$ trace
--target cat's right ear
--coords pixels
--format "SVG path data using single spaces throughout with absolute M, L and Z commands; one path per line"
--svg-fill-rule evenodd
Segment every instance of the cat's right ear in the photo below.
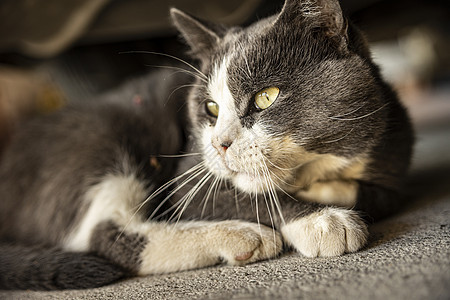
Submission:
M 208 60 L 213 51 L 220 42 L 221 38 L 225 32 L 225 28 L 207 22 L 194 17 L 186 13 L 175 8 L 170 9 L 171 18 L 174 24 L 180 32 L 190 47 L 193 55 L 201 60 Z
M 281 12 L 278 17 L 277 21 L 286 24 L 301 24 L 302 27 L 313 32 L 320 32 L 325 36 L 334 41 L 339 50 L 346 52 L 348 41 L 347 29 L 348 25 L 347 21 L 345 18 L 338 0 L 285 0 L 285 3 Z

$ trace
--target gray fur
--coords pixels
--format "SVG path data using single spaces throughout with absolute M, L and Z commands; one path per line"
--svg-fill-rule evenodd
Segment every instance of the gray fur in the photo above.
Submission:
M 185 135 L 180 124 L 183 103 L 180 92 L 171 93 L 182 82 L 186 82 L 184 75 L 173 76 L 172 72 L 162 72 L 133 81 L 100 99 L 74 107 L 69 107 L 52 115 L 32 120 L 19 129 L 1 159 L 0 176 L 0 235 L 2 242 L 24 245 L 40 245 L 34 255 L 41 256 L 49 251 L 64 256 L 58 249 L 68 234 L 85 214 L 87 208 L 83 203 L 84 194 L 108 174 L 125 174 L 134 173 L 149 185 L 161 185 L 171 178 L 177 161 L 169 158 L 160 158 L 159 154 L 174 154 L 180 152 Z M 113 255 L 108 247 L 115 241 L 109 241 L 99 232 L 105 244 L 99 246 L 100 239 L 93 246 L 103 256 L 115 255 L 123 260 L 130 255 L 130 260 L 117 269 L 121 271 L 114 275 L 113 269 L 109 280 L 98 279 L 97 285 L 103 285 L 129 274 L 123 270 L 135 271 L 138 261 L 128 252 L 121 253 L 120 248 L 114 248 Z M 29 281 L 16 284 L 9 282 L 11 272 L 6 265 L 2 265 L 2 288 L 23 288 L 44 289 L 67 288 L 71 286 L 64 283 L 49 283 L 42 277 L 28 277 L 17 273 L 18 278 Z M 92 263 L 80 264 L 80 268 L 73 271 L 87 272 L 101 277 L 103 272 L 94 270 L 106 260 L 93 257 L 87 257 Z M 20 273 L 21 268 L 13 264 L 27 263 L 20 258 L 23 252 L 13 251 L 9 255 L 12 269 Z M 160 166 L 156 169 L 148 162 L 151 156 L 158 157 Z M 71 257 L 83 261 L 83 253 L 73 253 Z M 133 99 L 138 94 L 143 102 L 138 105 L 134 104 Z M 65 268 L 55 267 L 42 270 L 54 270 L 55 275 Z M 2 255 L 8 255 L 10 247 L 5 244 Z M 93 285 L 83 285 L 81 280 L 77 288 L 86 288 Z M 135 256 L 139 256 L 140 247 L 135 247 Z M 161 125 L 166 130 L 160 131 Z M 62 260 L 52 260 L 56 263 Z
M 228 57 L 227 80 L 241 128 L 251 129 L 255 124 L 271 124 L 266 130 L 268 135 L 280 138 L 289 137 L 294 145 L 316 155 L 330 154 L 347 160 L 368 155 L 363 174 L 356 178 L 358 185 L 358 197 L 355 209 L 373 218 L 386 216 L 400 206 L 399 193 L 411 156 L 413 136 L 408 116 L 391 88 L 382 80 L 378 68 L 372 63 L 369 50 L 362 34 L 343 17 L 338 1 L 333 0 L 301 1 L 287 0 L 280 14 L 264 19 L 246 28 L 217 26 L 197 19 L 177 10 L 171 12 L 174 22 L 191 48 L 193 56 L 199 60 L 201 73 L 187 100 L 189 125 L 185 123 L 183 104 L 186 93 L 172 93 L 175 87 L 190 81 L 186 78 L 157 74 L 134 82 L 92 103 L 68 108 L 49 117 L 32 121 L 19 130 L 10 146 L 3 155 L 0 167 L 0 236 L 3 241 L 11 241 L 17 244 L 43 245 L 48 249 L 57 249 L 72 230 L 78 225 L 89 208 L 83 201 L 85 194 L 108 174 L 135 175 L 150 194 L 166 182 L 203 161 L 200 156 L 173 159 L 159 156 L 187 151 L 201 153 L 200 132 L 205 126 L 215 127 L 216 120 L 205 111 L 205 100 L 212 100 L 207 83 L 217 63 Z M 155 212 L 169 189 L 149 201 L 139 212 L 139 218 L 177 213 L 181 210 L 183 219 L 241 219 L 265 224 L 280 229 L 287 223 L 325 212 L 330 208 L 326 205 L 308 202 L 292 193 L 275 190 L 272 195 L 258 195 L 244 193 L 227 180 L 210 190 L 214 177 L 196 190 L 194 184 L 202 182 L 199 176 L 184 186 L 180 179 L 177 192 Z M 90 251 L 118 265 L 120 271 L 111 280 L 124 276 L 125 271 L 137 274 L 142 260 L 141 254 L 151 238 L 125 231 L 127 227 L 110 220 L 97 226 L 90 241 Z M 266 110 L 258 110 L 254 105 L 252 96 L 267 86 L 277 86 L 281 93 L 276 103 Z M 59 288 L 65 285 L 38 284 L 34 277 L 28 285 L 3 283 L 1 276 L 2 288 Z M 352 211 L 351 216 L 359 228 L 361 247 L 364 243 L 366 228 Z M 277 197 L 281 208 L 272 207 L 266 197 Z M 180 203 L 193 187 L 196 193 L 195 197 Z M 144 102 L 136 104 L 132 101 L 137 94 Z M 158 158 L 156 164 L 149 158 Z M 284 167 L 294 169 L 290 164 Z M 302 187 L 306 192 L 309 186 Z
M 182 104 L 177 98 L 180 94 L 172 95 L 172 99 L 167 98 L 178 84 L 177 78 L 167 72 L 162 74 L 156 74 L 133 83 L 121 89 L 122 102 L 118 103 L 112 96 L 81 106 L 69 107 L 49 117 L 33 120 L 19 129 L 10 146 L 3 155 L 0 171 L 0 194 L 2 198 L 0 209 L 1 219 L 0 236 L 10 239 L 17 239 L 31 243 L 42 242 L 52 245 L 59 242 L 85 211 L 80 201 L 86 191 L 108 173 L 125 174 L 136 171 L 140 177 L 161 185 L 171 178 L 176 160 L 160 158 L 161 163 L 166 168 L 152 169 L 148 161 L 150 157 L 162 154 L 174 154 L 181 150 L 183 139 L 183 133 L 178 126 L 177 113 Z M 137 108 L 133 103 L 134 95 L 140 95 L 144 102 Z M 155 94 L 157 84 L 165 85 L 164 95 Z M 161 126 L 165 127 L 164 133 L 157 129 Z M 158 77 L 163 81 L 156 81 Z
M 139 269 L 139 265 L 141 264 L 140 254 L 143 250 L 148 242 L 147 237 L 135 233 L 133 234 L 124 233 L 122 228 L 116 225 L 111 221 L 109 222 L 104 222 L 98 225 L 93 234 L 90 242 L 92 251 L 102 254 L 111 261 L 121 266 L 126 269 L 131 273 L 137 273 Z

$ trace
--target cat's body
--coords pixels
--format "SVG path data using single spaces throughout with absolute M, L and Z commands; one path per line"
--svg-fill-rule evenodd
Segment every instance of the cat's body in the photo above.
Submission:
M 5 254 L 0 257 L 0 283 L 2 288 L 66 288 L 98 286 L 128 274 L 149 274 L 203 267 L 225 261 L 231 264 L 242 264 L 278 256 L 284 241 L 306 256 L 329 256 L 358 251 L 367 240 L 367 227 L 353 207 L 367 216 L 380 217 L 392 212 L 411 156 L 412 133 L 407 115 L 390 88 L 382 81 L 359 32 L 344 20 L 337 1 L 288 1 L 280 14 L 260 21 L 246 29 L 210 26 L 174 9 L 171 17 L 201 63 L 200 70 L 190 69 L 198 77 L 189 94 L 174 89 L 190 80 L 165 74 L 142 80 L 93 104 L 67 109 L 45 119 L 37 120 L 20 130 L 2 159 L 0 169 L 0 233 L 3 241 L 13 243 L 2 246 Z M 54 260 L 45 264 L 51 276 L 37 274 L 46 251 L 53 254 Z M 18 245 L 39 245 L 41 250 L 32 252 Z M 169 156 L 187 152 L 185 157 Z M 167 217 L 173 222 L 161 222 Z

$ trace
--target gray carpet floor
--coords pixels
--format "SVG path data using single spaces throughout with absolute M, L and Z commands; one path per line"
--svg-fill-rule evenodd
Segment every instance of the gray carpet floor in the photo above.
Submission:
M 333 258 L 308 259 L 294 253 L 289 253 L 278 259 L 258 263 L 243 267 L 222 266 L 184 272 L 131 279 L 101 288 L 88 290 L 47 292 L 20 291 L 12 292 L 0 292 L 0 299 L 409 299 L 450 299 L 450 129 L 450 125 L 419 131 L 415 161 L 408 187 L 411 201 L 402 212 L 370 227 L 371 236 L 368 246 L 360 252 Z

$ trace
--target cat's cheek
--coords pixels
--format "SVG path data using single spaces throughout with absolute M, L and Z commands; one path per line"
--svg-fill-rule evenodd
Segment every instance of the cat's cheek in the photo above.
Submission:
M 281 231 L 284 239 L 298 251 L 302 254 L 308 257 L 325 257 L 336 256 L 357 251 L 366 244 L 368 235 L 367 225 L 362 220 L 356 212 L 341 208 L 332 208 L 330 207 L 290 222 L 281 227 Z

